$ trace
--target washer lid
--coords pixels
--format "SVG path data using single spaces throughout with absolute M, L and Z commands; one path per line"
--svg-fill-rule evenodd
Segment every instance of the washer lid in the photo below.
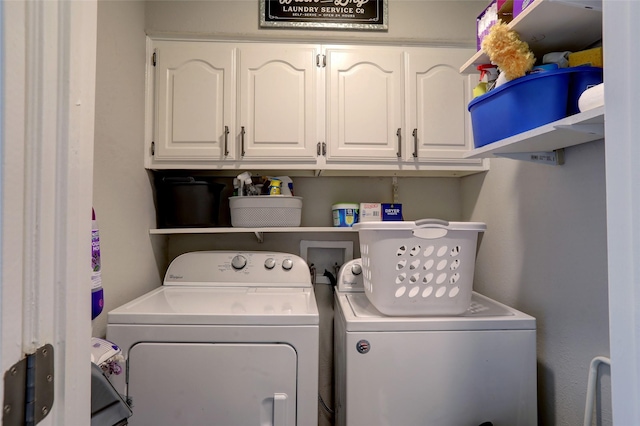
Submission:
M 162 286 L 108 313 L 108 322 L 122 324 L 220 325 L 319 325 L 319 316 L 313 291 L 309 288 L 277 288 L 233 287 L 212 287 Z
M 407 317 L 387 316 L 379 312 L 369 301 L 364 293 L 343 293 L 337 292 L 336 297 L 338 309 L 345 318 L 347 331 L 417 331 L 430 330 L 434 331 L 457 330 L 473 330 L 524 329 L 535 330 L 536 326 L 535 318 L 500 303 L 474 291 L 470 308 L 465 314 L 457 316 L 415 316 Z

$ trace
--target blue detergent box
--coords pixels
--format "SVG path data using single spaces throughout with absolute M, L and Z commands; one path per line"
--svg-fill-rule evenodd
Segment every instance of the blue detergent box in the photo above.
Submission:
M 381 210 L 382 208 L 382 221 L 403 221 L 402 208 L 402 204 L 390 204 L 382 203 Z
M 537 72 L 512 80 L 493 90 L 472 100 L 467 107 L 471 114 L 474 142 L 476 148 L 486 145 L 566 117 L 577 112 L 577 100 L 584 90 L 603 81 L 603 68 L 585 66 Z

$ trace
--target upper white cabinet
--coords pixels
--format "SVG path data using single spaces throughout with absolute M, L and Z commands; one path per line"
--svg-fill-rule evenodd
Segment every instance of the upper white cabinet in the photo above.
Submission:
M 288 44 L 245 44 L 235 44 L 204 41 L 175 41 L 159 40 L 152 43 L 154 65 L 152 71 L 153 136 L 148 166 L 162 168 L 218 168 L 233 167 L 240 162 L 299 162 L 316 163 L 318 94 L 319 67 L 316 66 L 317 48 L 313 46 Z
M 317 46 L 286 44 L 241 44 L 239 48 L 239 129 L 240 141 L 239 152 L 241 160 L 260 161 L 303 161 L 315 164 L 317 156 L 317 114 L 320 107 L 317 88 L 320 68 L 315 64 L 319 53 Z
M 483 159 L 463 159 L 463 153 L 471 147 L 470 126 L 465 110 L 469 101 L 471 76 L 459 74 L 458 69 L 471 53 L 468 49 L 408 48 L 389 46 L 316 45 L 297 43 L 235 43 L 198 40 L 149 40 L 149 49 L 155 59 L 149 63 L 147 89 L 147 126 L 145 167 L 152 169 L 202 169 L 235 172 L 239 170 L 285 170 L 289 173 L 339 175 L 403 174 L 460 176 L 486 170 Z
M 327 160 L 373 161 L 380 160 L 396 160 L 401 157 L 402 148 L 403 108 L 403 50 L 395 48 L 345 47 L 329 47 L 325 50 L 326 60 L 327 98 L 326 118 L 328 123 L 328 145 Z
M 218 161 L 227 158 L 234 158 L 235 153 L 230 144 L 230 130 L 234 125 L 235 116 L 233 92 L 235 88 L 234 61 L 235 48 L 231 45 L 223 43 L 214 44 L 202 42 L 156 41 L 153 46 L 155 66 L 152 70 L 152 82 L 155 81 L 153 93 L 155 98 L 153 127 L 155 136 L 152 142 L 151 153 L 154 161 L 162 162 L 183 161 Z
M 406 133 L 409 144 L 405 154 L 417 162 L 461 158 L 469 150 L 473 148 L 473 142 L 470 117 L 466 109 L 471 97 L 473 76 L 459 74 L 459 66 L 474 52 L 469 49 L 422 48 L 408 50 L 407 65 L 406 104 L 407 118 Z
M 474 77 L 460 74 L 458 69 L 473 51 L 469 49 L 445 48 L 353 47 L 332 46 L 326 48 L 327 106 L 326 110 L 328 149 L 326 159 L 329 164 L 342 161 L 360 162 L 392 162 L 408 168 L 441 161 L 457 160 L 458 164 L 481 165 L 479 160 L 461 160 L 466 152 L 473 147 L 470 120 L 466 110 L 471 94 L 470 82 Z

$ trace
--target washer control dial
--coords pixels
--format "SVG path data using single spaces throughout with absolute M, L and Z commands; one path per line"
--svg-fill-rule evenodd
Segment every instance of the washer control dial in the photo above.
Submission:
M 356 276 L 361 274 L 362 272 L 362 268 L 360 264 L 354 264 L 351 269 L 352 274 Z
M 243 269 L 246 265 L 247 264 L 247 260 L 244 256 L 240 255 L 237 255 L 232 258 L 231 264 L 234 269 L 239 270 Z
M 274 258 L 267 258 L 264 265 L 266 269 L 270 270 L 274 268 L 276 264 L 276 262 Z
M 284 259 L 282 263 L 282 268 L 285 270 L 291 270 L 293 266 L 293 261 L 290 259 Z

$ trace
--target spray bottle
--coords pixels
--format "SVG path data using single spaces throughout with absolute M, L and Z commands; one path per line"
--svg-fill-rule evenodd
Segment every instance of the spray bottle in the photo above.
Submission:
M 498 77 L 498 70 L 496 66 L 492 64 L 483 64 L 477 66 L 477 70 L 480 71 L 480 81 L 477 86 L 473 90 L 473 94 L 474 98 L 482 95 L 488 92 L 494 88 L 496 84 L 496 80 Z
M 92 256 L 91 263 L 91 287 L 92 309 L 92 320 L 96 318 L 102 312 L 104 305 L 104 295 L 101 280 L 101 267 L 100 244 L 98 224 L 94 210 L 92 207 L 92 224 L 91 247 Z

